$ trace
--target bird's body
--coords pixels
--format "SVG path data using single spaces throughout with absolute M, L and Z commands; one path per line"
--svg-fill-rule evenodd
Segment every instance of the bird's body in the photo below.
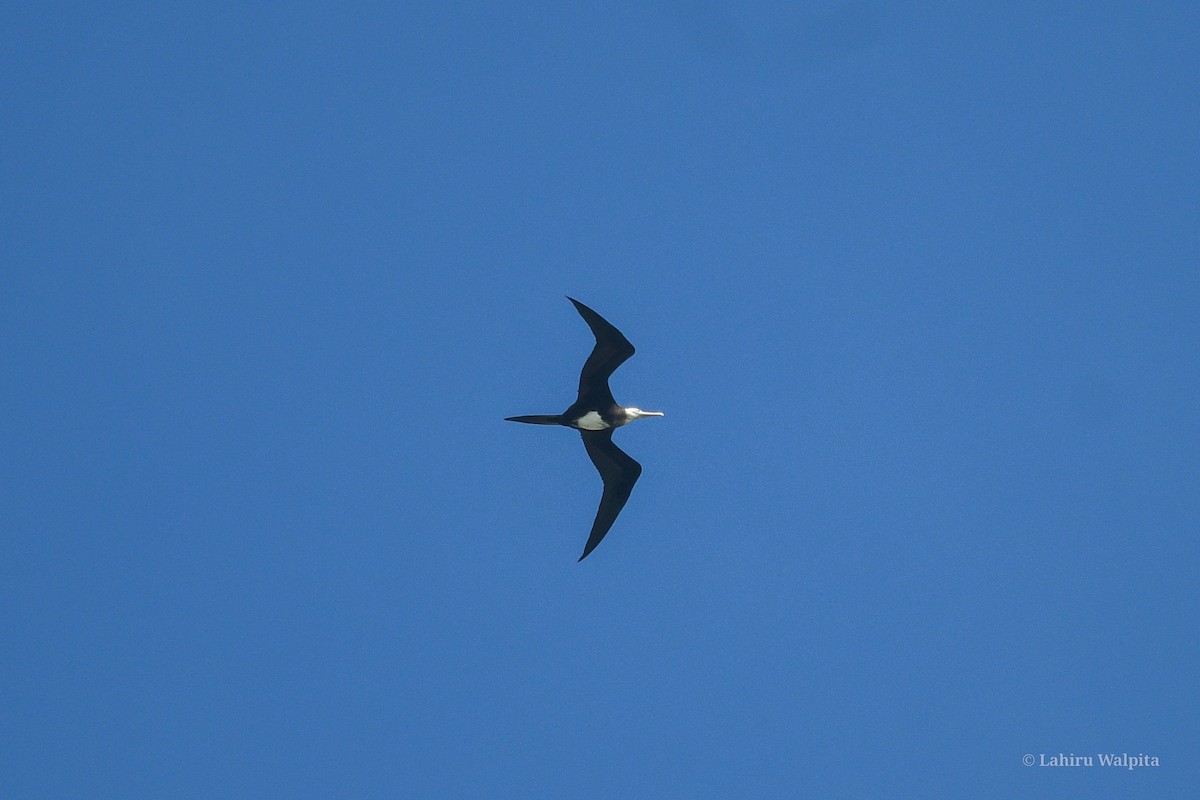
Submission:
M 649 412 L 634 408 L 622 408 L 614 403 L 609 409 L 589 409 L 585 411 L 573 408 L 561 415 L 531 415 L 506 418 L 506 421 L 514 421 L 532 424 L 561 425 L 583 431 L 600 431 L 609 430 L 647 416 L 663 416 L 663 412 Z
M 569 297 L 596 337 L 596 344 L 581 372 L 577 400 L 561 415 L 533 415 L 510 417 L 505 420 L 534 424 L 567 426 L 580 431 L 586 451 L 603 479 L 604 490 L 594 523 L 580 560 L 587 556 L 607 533 L 626 502 L 641 472 L 641 466 L 612 442 L 612 432 L 616 428 L 638 419 L 651 416 L 663 416 L 663 412 L 643 411 L 635 407 L 621 407 L 614 400 L 608 385 L 608 378 L 622 363 L 634 354 L 634 348 L 622 334 L 593 310 Z

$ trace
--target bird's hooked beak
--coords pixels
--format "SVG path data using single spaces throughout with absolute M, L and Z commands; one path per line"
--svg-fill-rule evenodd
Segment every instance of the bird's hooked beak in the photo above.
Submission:
M 636 408 L 629 408 L 625 411 L 630 415 L 632 419 L 637 419 L 647 417 L 661 417 L 665 416 L 664 412 L 658 411 L 646 411 Z

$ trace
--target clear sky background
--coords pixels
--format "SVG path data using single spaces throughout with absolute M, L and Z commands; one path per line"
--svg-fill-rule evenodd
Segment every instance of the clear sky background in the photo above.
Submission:
M 9 3 L 0 14 L 1 241 L 0 792 L 5 798 L 262 797 L 766 798 L 779 797 L 1165 798 L 1191 796 L 1200 780 L 1197 532 L 1200 527 L 1200 8 L 1193 3 L 531 3 L 155 4 Z M 567 293 L 607 316 L 640 350 L 612 380 L 618 401 L 667 413 L 616 433 L 645 473 L 611 534 L 585 562 L 577 563 L 601 489 L 576 433 L 503 423 L 505 415 L 562 412 L 593 340 Z M 1152 754 L 1159 768 L 1029 768 L 1023 754 Z

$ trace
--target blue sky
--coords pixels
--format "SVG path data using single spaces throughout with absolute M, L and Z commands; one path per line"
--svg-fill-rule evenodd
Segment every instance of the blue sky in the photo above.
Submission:
M 1197 680 L 1200 336 L 1200 13 L 1192 3 L 953 4 L 838 2 L 755 5 L 675 2 L 574 7 L 560 4 L 14 4 L 2 11 L 3 338 L 0 791 L 6 797 L 510 797 L 543 798 L 925 797 L 1181 797 L 1200 781 Z M 577 565 L 601 486 L 574 433 L 502 423 L 503 416 L 564 410 L 592 340 L 564 294 L 586 302 L 623 330 L 640 351 L 612 380 L 617 400 L 668 414 L 616 433 L 645 473 L 608 539 Z M 1026 768 L 1023 754 L 1154 755 L 1159 768 Z

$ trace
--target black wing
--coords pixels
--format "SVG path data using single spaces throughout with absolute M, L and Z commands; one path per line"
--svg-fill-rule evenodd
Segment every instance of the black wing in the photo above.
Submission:
M 592 405 L 598 408 L 608 408 L 616 404 L 608 385 L 608 379 L 618 367 L 635 353 L 635 349 L 622 333 L 593 310 L 572 298 L 568 297 L 594 333 L 596 340 L 596 345 L 584 365 L 580 377 L 578 397 L 576 403 Z
M 613 430 L 600 431 L 581 431 L 584 446 L 590 458 L 602 477 L 604 488 L 599 507 L 587 542 L 579 561 L 583 560 L 599 543 L 607 533 L 630 496 L 632 490 L 642 471 L 641 465 L 617 447 L 612 440 Z

